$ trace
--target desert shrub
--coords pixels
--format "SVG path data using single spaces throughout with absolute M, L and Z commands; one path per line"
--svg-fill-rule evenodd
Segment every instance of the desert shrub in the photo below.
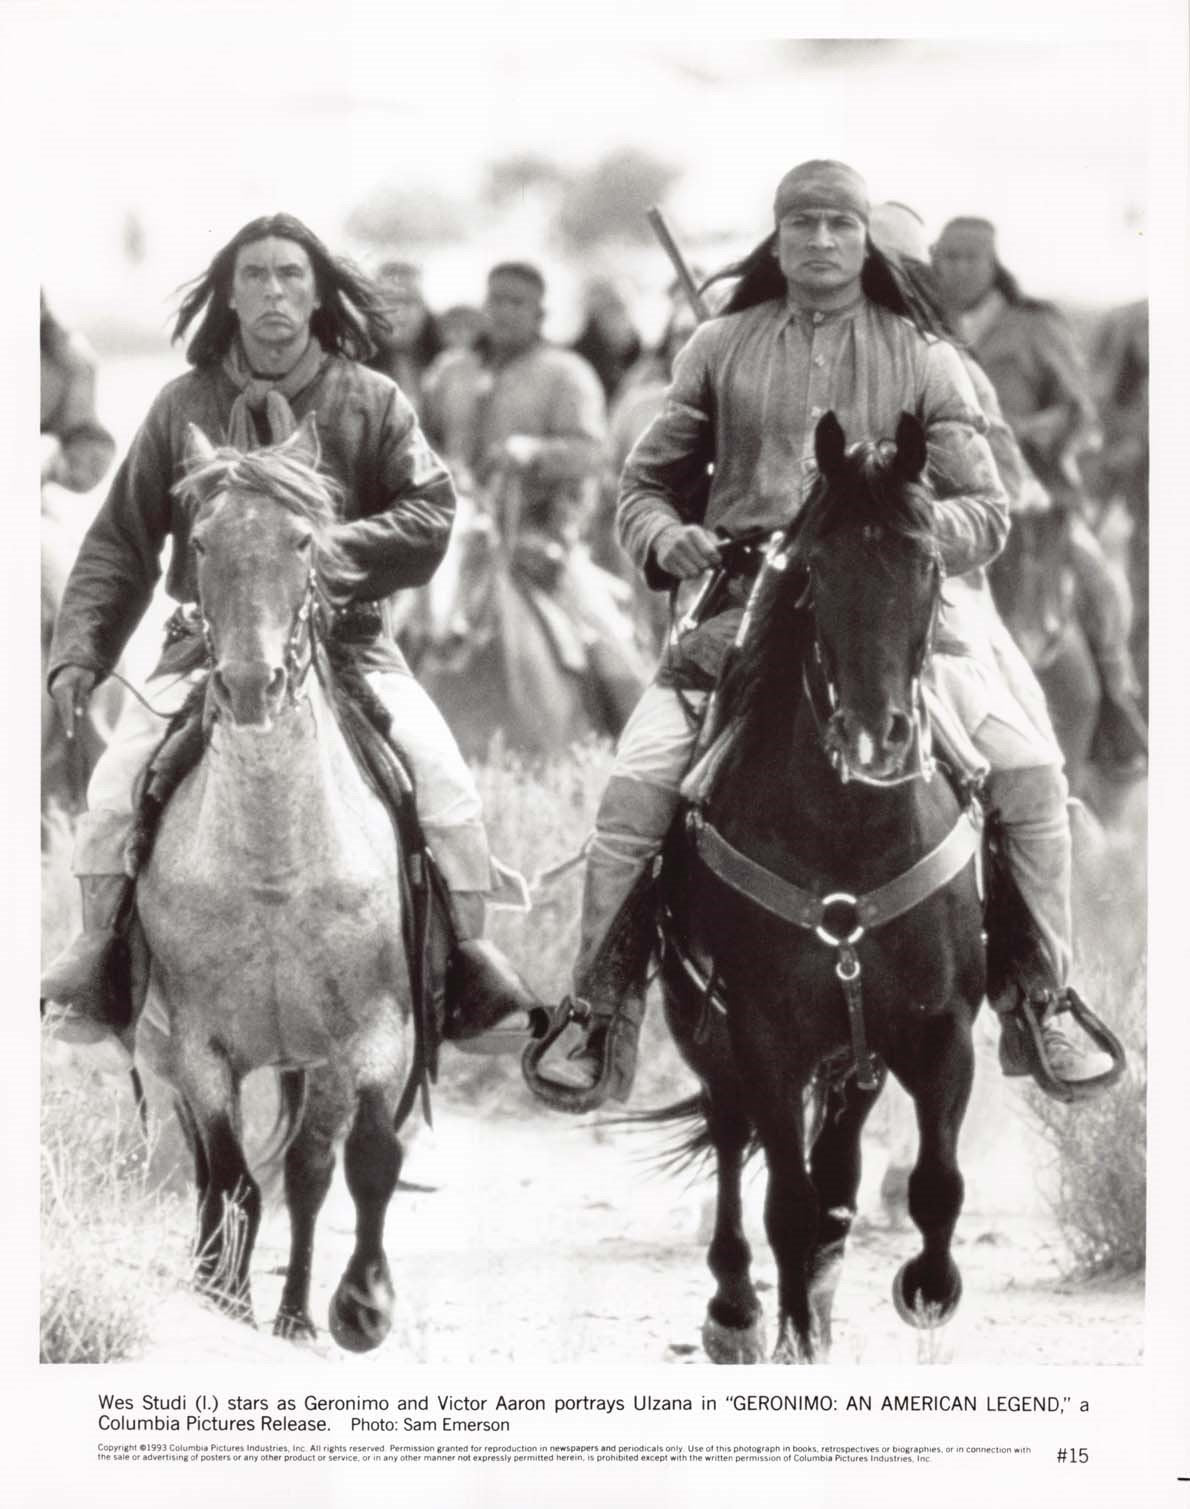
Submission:
M 1076 930 L 1079 949 L 1077 979 L 1081 992 L 1123 1042 L 1128 1055 L 1127 1071 L 1117 1085 L 1093 1101 L 1066 1106 L 1035 1092 L 1029 1097 L 1033 1113 L 1055 1156 L 1050 1202 L 1078 1276 L 1142 1271 L 1146 1255 L 1146 1101 L 1145 840 L 1143 811 L 1137 810 L 1124 825 L 1101 838 L 1091 851 L 1082 853 L 1076 890 Z
M 162 1192 L 151 1170 L 151 1146 L 138 1125 L 125 1082 L 84 1071 L 58 1072 L 48 1049 L 42 1075 L 41 1178 L 42 1254 L 40 1332 L 40 1355 L 42 1362 L 105 1363 L 136 1357 L 145 1342 L 156 1301 L 189 1277 L 188 1215 L 176 1197 Z

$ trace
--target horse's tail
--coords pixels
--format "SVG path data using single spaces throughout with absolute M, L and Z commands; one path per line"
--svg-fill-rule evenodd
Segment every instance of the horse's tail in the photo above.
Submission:
M 260 1163 L 263 1168 L 274 1166 L 284 1158 L 300 1131 L 308 1099 L 308 1077 L 305 1070 L 279 1070 L 277 1074 L 278 1092 L 277 1113 L 260 1155 Z
M 711 1159 L 715 1144 L 709 1121 L 709 1101 L 702 1091 L 664 1107 L 627 1114 L 600 1124 L 638 1128 L 674 1127 L 678 1135 L 667 1144 L 648 1153 L 644 1159 L 654 1167 L 670 1175 L 676 1175 L 692 1169 L 702 1172 Z M 745 1159 L 751 1158 L 760 1148 L 754 1128 L 749 1135 Z

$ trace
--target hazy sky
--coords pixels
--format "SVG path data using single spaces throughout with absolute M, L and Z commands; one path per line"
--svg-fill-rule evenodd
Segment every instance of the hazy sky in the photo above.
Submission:
M 741 249 L 766 230 L 774 181 L 794 162 L 819 154 L 844 158 L 865 171 L 875 195 L 914 203 L 933 228 L 954 212 L 979 212 L 999 223 L 1004 259 L 1036 292 L 1106 302 L 1144 293 L 1149 101 L 1147 48 L 1139 38 L 1089 41 L 1034 25 L 1031 41 L 919 39 L 862 50 L 841 45 L 812 54 L 788 41 L 636 31 L 580 37 L 518 24 L 516 5 L 501 12 L 508 22 L 480 38 L 466 27 L 428 33 L 409 25 L 405 6 L 342 5 L 73 3 L 45 0 L 28 14 L 43 68 L 38 148 L 42 159 L 39 251 L 42 276 L 64 304 L 130 292 L 119 264 L 120 225 L 133 208 L 147 232 L 145 276 L 156 300 L 203 264 L 241 221 L 266 210 L 289 207 L 335 242 L 351 209 L 381 183 L 431 187 L 473 204 L 486 162 L 507 153 L 530 150 L 577 167 L 624 143 L 641 146 L 684 169 L 670 207 L 684 234 L 734 233 Z M 462 298 L 489 254 L 539 253 L 539 248 L 495 245 L 476 203 L 474 242 L 448 250 L 430 270 L 431 297 Z

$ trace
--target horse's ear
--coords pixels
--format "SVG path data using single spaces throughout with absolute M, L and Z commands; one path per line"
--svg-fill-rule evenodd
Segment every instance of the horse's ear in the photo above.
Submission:
M 216 450 L 201 428 L 191 421 L 186 427 L 185 450 L 185 461 L 188 469 L 204 464 L 215 458 Z
M 919 477 L 925 468 L 927 459 L 927 445 L 924 427 L 915 415 L 903 411 L 897 427 L 895 438 L 896 447 L 894 469 L 898 475 L 908 480 L 913 480 Z
M 320 461 L 321 451 L 315 415 L 312 411 L 304 417 L 295 431 L 285 442 L 287 450 L 291 451 L 296 458 L 304 462 L 313 469 L 317 469 Z
M 815 431 L 815 456 L 819 471 L 825 476 L 829 476 L 841 466 L 845 456 L 846 442 L 844 432 L 833 410 L 829 410 L 819 421 Z

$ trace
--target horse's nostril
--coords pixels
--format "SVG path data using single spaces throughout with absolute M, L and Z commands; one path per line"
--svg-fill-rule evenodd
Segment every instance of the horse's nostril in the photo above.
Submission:
M 912 733 L 912 723 L 906 713 L 899 711 L 894 711 L 890 715 L 885 738 L 886 747 L 896 749 L 905 747 L 910 741 Z

